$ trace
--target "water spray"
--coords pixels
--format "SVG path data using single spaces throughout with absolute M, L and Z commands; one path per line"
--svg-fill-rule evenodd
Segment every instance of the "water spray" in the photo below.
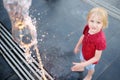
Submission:
M 33 45 L 36 53 L 37 59 L 39 63 L 39 68 L 40 68 L 42 72 L 42 76 L 43 80 L 47 80 L 45 75 L 43 66 L 40 55 L 39 50 L 37 46 L 37 35 L 36 28 L 32 21 L 31 17 L 29 15 L 29 9 L 31 5 L 32 1 L 33 0 L 3 0 L 4 6 L 6 9 L 9 15 L 11 21 L 12 27 L 12 33 L 13 37 L 16 42 L 17 43 L 22 47 L 20 48 L 24 48 L 25 50 L 25 57 L 26 61 L 30 64 L 32 62 L 31 49 L 31 48 Z

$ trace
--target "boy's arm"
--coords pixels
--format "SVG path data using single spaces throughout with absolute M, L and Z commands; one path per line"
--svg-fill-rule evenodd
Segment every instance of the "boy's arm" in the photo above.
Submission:
M 75 47 L 74 52 L 76 53 L 80 52 L 78 51 L 79 49 L 81 44 L 84 37 L 84 35 L 82 35 L 79 40 Z
M 96 50 L 95 55 L 94 57 L 87 61 L 86 61 L 79 63 L 72 63 L 75 65 L 71 68 L 73 72 L 74 71 L 81 71 L 81 69 L 82 69 L 88 65 L 89 65 L 97 61 L 99 61 L 99 59 L 100 59 L 102 54 L 102 50 Z
M 95 52 L 95 56 L 89 60 L 82 63 L 82 64 L 84 67 L 95 62 L 100 60 L 102 54 L 102 50 L 96 50 Z

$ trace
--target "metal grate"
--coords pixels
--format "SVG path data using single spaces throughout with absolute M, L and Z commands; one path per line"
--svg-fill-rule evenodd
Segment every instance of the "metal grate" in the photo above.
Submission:
M 27 80 L 25 79 L 30 80 L 44 80 L 44 77 L 42 73 L 43 72 L 41 68 L 39 67 L 39 63 L 33 58 L 32 57 L 33 62 L 31 63 L 26 62 L 24 54 L 24 51 L 25 53 L 24 49 L 23 49 L 18 45 L 17 44 L 14 40 L 12 36 L 2 24 L 0 22 L 0 38 L 1 36 L 0 40 L 1 44 L 0 45 L 1 49 L 0 51 L 2 55 L 4 58 L 15 72 L 21 80 Z M 45 76 L 47 79 L 48 80 L 54 80 L 50 74 L 43 68 Z

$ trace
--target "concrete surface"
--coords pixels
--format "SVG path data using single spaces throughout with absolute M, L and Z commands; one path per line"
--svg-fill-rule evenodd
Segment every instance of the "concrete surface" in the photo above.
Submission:
M 82 73 L 79 74 L 71 71 L 70 69 L 73 61 L 79 61 L 78 55 L 73 54 L 73 50 L 79 38 L 82 33 L 83 28 L 86 23 L 86 16 L 89 10 L 95 6 L 102 6 L 99 4 L 92 4 L 87 0 L 38 0 L 34 0 L 30 9 L 30 14 L 33 18 L 37 20 L 36 29 L 37 27 L 38 39 L 38 46 L 40 50 L 43 63 L 48 72 L 57 80 L 77 80 L 77 78 L 81 75 L 82 78 Z M 117 14 L 114 10 L 110 11 L 110 10 L 106 5 L 101 7 L 106 7 L 109 12 L 109 27 L 105 30 L 107 41 L 107 48 L 103 53 L 102 57 L 98 65 L 96 65 L 96 71 L 93 77 L 93 80 L 119 80 L 120 78 L 120 61 L 120 48 L 119 50 L 120 45 L 119 40 L 120 42 L 120 17 L 115 18 L 117 17 L 115 15 L 120 16 L 119 12 L 120 8 L 119 4 L 120 2 L 119 0 L 113 0 L 115 1 L 109 0 L 105 0 L 102 2 L 101 2 L 97 0 L 94 0 L 100 2 L 98 3 L 103 3 L 107 2 L 110 5 L 114 6 L 118 10 Z M 0 21 L 10 30 L 11 30 L 9 18 L 6 12 L 2 6 L 1 0 L 0 1 Z M 7 72 L 13 73 L 11 69 L 9 68 L 3 70 L 2 67 L 7 66 L 8 66 L 6 62 L 5 64 L 3 60 L 2 62 L 1 60 L 0 65 L 4 65 L 0 67 L 0 74 L 4 74 Z M 7 77 L 7 76 L 3 75 L 5 76 L 0 76 L 0 78 Z M 84 71 L 83 76 L 85 76 L 86 72 L 85 73 Z

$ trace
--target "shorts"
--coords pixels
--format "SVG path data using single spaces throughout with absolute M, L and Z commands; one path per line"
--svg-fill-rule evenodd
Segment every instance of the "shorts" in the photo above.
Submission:
M 87 70 L 94 70 L 95 68 L 95 64 L 91 64 L 85 67 Z M 80 54 L 80 60 L 83 61 L 85 60 L 81 52 Z

